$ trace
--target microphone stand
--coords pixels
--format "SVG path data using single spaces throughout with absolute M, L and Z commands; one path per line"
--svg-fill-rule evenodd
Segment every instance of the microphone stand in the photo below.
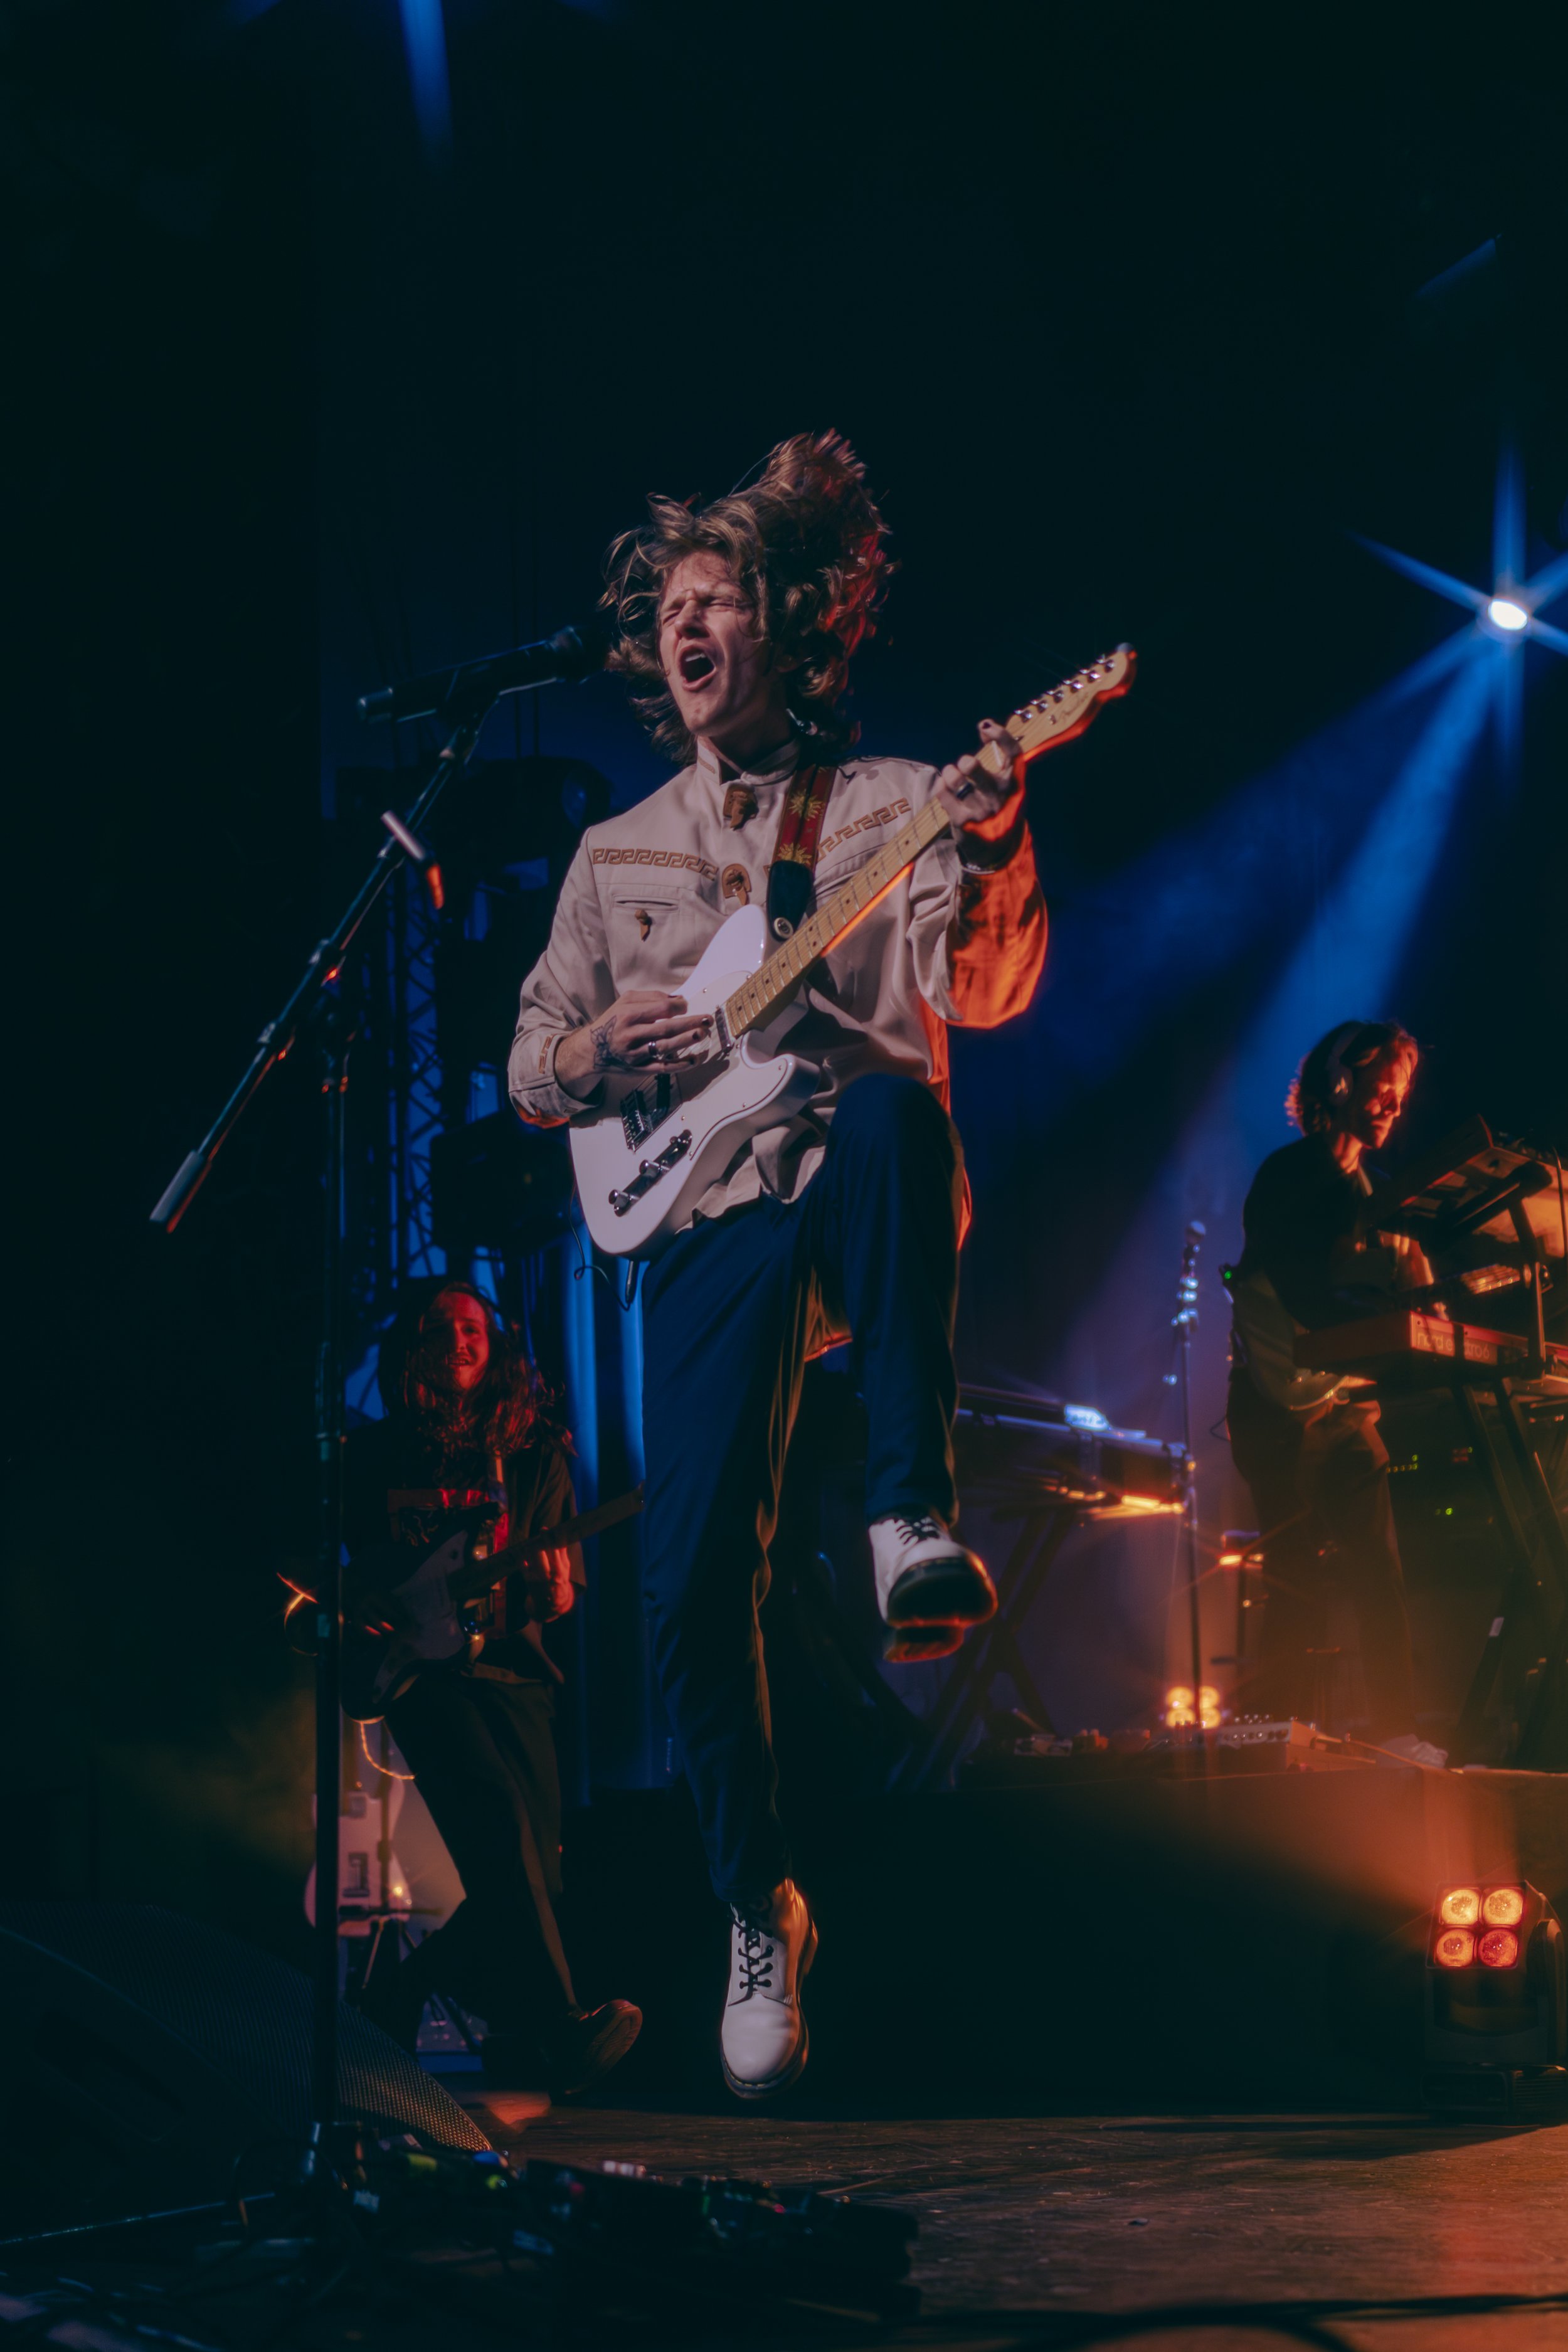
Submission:
M 309 1026 L 320 1057 L 324 1112 L 321 1132 L 322 1227 L 321 1333 L 316 1374 L 316 1431 L 319 1464 L 317 1579 L 315 1906 L 313 1953 L 313 2033 L 309 2142 L 300 2178 L 320 2183 L 331 2179 L 331 2138 L 337 2117 L 339 1974 L 339 1817 L 342 1621 L 342 1465 L 345 1431 L 342 1287 L 346 1088 L 354 1025 L 334 984 L 358 931 L 402 864 L 428 864 L 416 835 L 447 788 L 468 764 L 498 692 L 484 680 L 444 707 L 440 720 L 451 730 L 405 820 L 388 820 L 388 835 L 369 872 L 336 924 L 316 946 L 279 1013 L 261 1032 L 255 1054 L 209 1131 L 185 1159 L 152 1213 L 152 1223 L 173 1234 L 249 1102 Z
M 1192 1330 L 1197 1320 L 1197 1259 L 1207 1228 L 1196 1219 L 1187 1225 L 1177 1289 L 1177 1310 L 1172 1320 L 1178 1369 L 1165 1376 L 1167 1385 L 1179 1386 L 1182 1413 L 1182 1437 L 1184 1453 L 1183 1541 L 1186 1568 L 1194 1723 L 1202 1725 L 1203 1650 L 1199 1579 L 1199 1527 L 1195 1459 L 1193 1451 L 1191 1382 Z

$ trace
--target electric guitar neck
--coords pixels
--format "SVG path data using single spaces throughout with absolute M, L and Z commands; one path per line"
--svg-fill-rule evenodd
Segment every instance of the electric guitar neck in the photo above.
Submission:
M 933 797 L 846 883 L 804 919 L 790 939 L 723 1003 L 721 1043 L 728 1044 L 766 1022 L 788 999 L 811 966 L 841 942 L 896 884 L 924 849 L 951 828 L 943 803 Z M 1013 765 L 1015 773 L 1045 751 L 1084 731 L 1102 703 L 1126 694 L 1132 682 L 1137 658 L 1131 646 L 1124 645 L 1012 715 L 1005 725 L 1018 748 Z M 1007 773 L 1008 759 L 989 743 L 978 756 L 976 765 L 998 780 Z

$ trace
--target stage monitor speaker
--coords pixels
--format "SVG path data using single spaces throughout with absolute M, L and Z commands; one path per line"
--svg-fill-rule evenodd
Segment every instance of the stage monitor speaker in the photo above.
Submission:
M 26 1902 L 0 1904 L 0 2088 L 7 2128 L 0 2139 L 0 2180 L 12 2229 L 52 2226 L 226 2195 L 247 2158 L 278 2166 L 308 2129 L 313 1997 L 306 1974 L 226 1933 L 150 1906 Z M 340 2115 L 390 2131 L 411 2131 L 433 2147 L 483 2150 L 485 2136 L 411 2056 L 345 2005 L 340 2008 Z

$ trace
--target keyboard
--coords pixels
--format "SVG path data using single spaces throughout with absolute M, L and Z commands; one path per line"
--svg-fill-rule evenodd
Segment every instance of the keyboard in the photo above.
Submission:
M 1300 1334 L 1295 1341 L 1295 1361 L 1302 1370 L 1335 1371 L 1387 1388 L 1418 1389 L 1468 1383 L 1488 1385 L 1527 1360 L 1527 1343 L 1521 1335 L 1453 1321 L 1438 1316 L 1405 1309 Z M 1568 1394 L 1568 1348 L 1548 1341 L 1544 1376 L 1521 1385 L 1541 1395 Z
M 1183 1506 L 1186 1461 L 1181 1444 L 1152 1438 L 1142 1432 L 1118 1429 L 1094 1408 L 964 1385 L 954 1425 L 955 1474 L 965 1504 L 1006 1516 L 1054 1504 L 1075 1507 L 1099 1517 L 1179 1513 Z

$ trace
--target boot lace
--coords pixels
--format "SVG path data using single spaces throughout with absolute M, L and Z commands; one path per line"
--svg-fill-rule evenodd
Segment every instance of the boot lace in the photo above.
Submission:
M 915 1516 L 894 1514 L 894 1523 L 903 1539 L 910 1543 L 940 1539 L 944 1531 L 936 1520 L 929 1514 Z
M 736 1915 L 736 1925 L 741 1929 L 742 1938 L 739 1958 L 740 1990 L 736 1997 L 738 2001 L 748 2000 L 756 1995 L 770 1993 L 773 1989 L 773 1968 L 775 1948 L 764 1931 Z

